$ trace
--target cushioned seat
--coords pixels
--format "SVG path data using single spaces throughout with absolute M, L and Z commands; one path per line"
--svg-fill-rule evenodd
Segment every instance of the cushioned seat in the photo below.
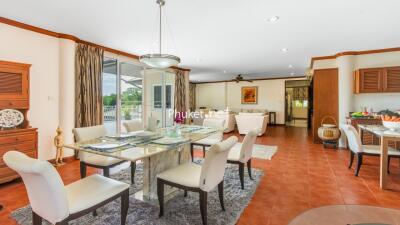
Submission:
M 193 163 L 186 163 L 188 164 L 183 164 L 179 166 L 158 174 L 157 177 L 158 178 L 189 187 L 199 187 L 199 183 L 201 172 L 201 166 L 197 164 Z
M 363 152 L 369 154 L 380 154 L 381 150 L 380 146 L 378 145 L 363 145 Z M 393 149 L 395 148 L 389 147 L 388 150 L 388 155 L 393 156 L 400 156 L 400 151 Z
M 70 184 L 65 187 L 67 194 L 69 208 L 70 214 L 76 213 L 85 209 L 95 206 L 95 205 L 108 199 L 129 188 L 128 184 L 107 178 L 100 175 L 96 174 L 86 178 Z
M 210 146 L 217 143 L 221 141 L 221 139 L 219 138 L 213 137 L 211 136 L 197 141 L 195 142 L 192 143 L 194 144 Z
M 89 213 L 94 212 L 98 208 L 118 198 L 121 198 L 121 225 L 125 225 L 129 204 L 129 185 L 97 174 L 87 177 L 65 186 L 60 176 L 57 171 L 48 161 L 31 158 L 20 152 L 14 151 L 10 151 L 3 155 L 3 159 L 7 166 L 14 170 L 21 176 L 26 188 L 29 200 L 32 210 L 32 225 L 41 225 L 43 218 L 52 224 L 63 225 L 68 225 L 69 221 L 74 220 Z
M 241 160 L 240 159 L 241 147 L 242 146 L 241 143 L 237 143 L 234 147 L 232 147 L 228 155 L 228 160 L 237 161 Z
M 100 155 L 91 154 L 87 154 L 85 158 L 85 162 L 89 164 L 101 166 L 108 166 L 122 162 L 124 162 L 125 161 L 120 159 L 109 157 L 108 157 Z

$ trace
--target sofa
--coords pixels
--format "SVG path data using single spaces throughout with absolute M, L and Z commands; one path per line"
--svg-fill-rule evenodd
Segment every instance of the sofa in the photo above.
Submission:
M 254 129 L 258 129 L 258 136 L 259 136 L 263 135 L 266 131 L 267 126 L 268 122 L 269 116 L 264 113 L 248 113 L 240 112 L 239 114 L 235 116 L 236 121 L 238 128 L 239 133 L 244 135 L 248 133 L 250 131 Z
M 202 125 L 203 123 L 204 118 L 216 118 L 223 119 L 225 120 L 224 129 L 224 133 L 228 133 L 234 131 L 236 122 L 235 121 L 235 114 L 231 112 L 223 111 L 216 111 L 200 110 L 200 116 L 195 118 L 193 118 L 193 124 L 196 125 Z
M 235 114 L 234 114 L 231 112 L 222 111 L 218 111 L 216 112 L 210 112 L 208 115 L 209 118 L 216 118 L 223 119 L 225 120 L 224 129 L 224 133 L 228 133 L 234 131 L 236 122 L 235 119 Z

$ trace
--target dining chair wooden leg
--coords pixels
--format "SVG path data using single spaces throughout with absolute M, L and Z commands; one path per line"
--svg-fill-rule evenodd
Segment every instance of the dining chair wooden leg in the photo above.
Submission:
M 95 209 L 92 213 L 93 217 L 99 216 L 98 215 L 96 210 Z
M 110 171 L 109 167 L 107 167 L 103 169 L 103 174 L 104 176 L 109 178 L 110 176 Z
M 159 213 L 159 217 L 162 217 L 164 212 L 164 184 L 162 180 L 158 179 L 157 180 L 157 193 L 159 202 L 159 206 L 160 210 Z
M 41 217 L 34 212 L 32 210 L 32 221 L 33 225 L 41 225 L 42 223 L 42 217 Z
M 85 163 L 81 161 L 80 164 L 80 172 L 81 178 L 85 178 L 86 176 L 86 170 L 87 166 L 86 163 Z
M 199 198 L 200 202 L 200 206 L 201 216 L 203 224 L 203 225 L 207 225 L 207 192 L 200 190 L 199 194 L 200 194 Z
M 131 162 L 131 184 L 134 184 L 135 182 L 135 176 L 136 166 L 136 162 Z
M 187 197 L 188 192 L 186 191 L 188 190 L 184 190 L 184 197 Z
M 224 202 L 224 188 L 223 181 L 221 181 L 218 185 L 218 190 L 219 198 L 222 210 L 225 211 Z
M 58 222 L 54 225 L 68 225 L 68 221 L 67 220 L 63 220 L 65 221 Z
M 194 160 L 194 148 L 193 144 L 190 144 L 190 151 L 192 163 Z
M 388 159 L 387 168 L 387 173 L 390 174 L 390 164 L 391 158 L 389 155 Z
M 253 180 L 251 170 L 251 159 L 249 159 L 247 163 L 247 167 L 249 176 L 251 180 Z
M 241 185 L 241 189 L 244 190 L 244 163 L 239 163 L 239 176 Z
M 357 168 L 355 174 L 355 176 L 358 176 L 362 163 L 363 159 L 363 155 L 359 153 L 357 155 Z
M 347 168 L 351 169 L 354 159 L 354 155 L 355 155 L 353 151 L 349 150 L 350 154 L 350 156 L 349 167 Z
M 121 225 L 125 225 L 128 212 L 129 206 L 129 189 L 122 193 L 121 198 Z
M 203 145 L 203 158 L 205 158 L 206 154 L 206 147 L 207 146 Z

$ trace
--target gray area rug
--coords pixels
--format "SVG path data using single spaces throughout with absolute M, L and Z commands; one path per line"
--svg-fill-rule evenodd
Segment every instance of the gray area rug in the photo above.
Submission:
M 143 168 L 142 164 L 138 164 L 136 172 L 135 183 L 130 189 L 130 204 L 127 219 L 127 224 L 152 225 L 187 225 L 202 224 L 200 215 L 199 200 L 198 193 L 188 192 L 188 197 L 183 198 L 183 191 L 179 191 L 177 195 L 165 203 L 164 217 L 158 218 L 159 206 L 140 201 L 134 198 L 134 194 L 141 189 L 142 185 Z M 226 211 L 222 211 L 219 202 L 217 188 L 208 194 L 208 223 L 214 225 L 234 225 L 247 205 L 250 201 L 263 175 L 263 171 L 253 168 L 252 173 L 254 180 L 250 180 L 246 172 L 245 175 L 245 190 L 241 190 L 238 172 L 238 166 L 232 165 L 228 165 L 225 172 L 224 187 L 225 205 Z M 120 201 L 116 200 L 97 210 L 98 216 L 93 217 L 91 213 L 68 223 L 71 225 L 87 225 L 92 224 L 97 225 L 120 224 Z M 11 215 L 19 224 L 26 225 L 32 225 L 30 205 L 13 211 Z M 111 176 L 113 178 L 130 184 L 130 173 L 128 169 Z M 50 224 L 45 222 L 42 224 Z

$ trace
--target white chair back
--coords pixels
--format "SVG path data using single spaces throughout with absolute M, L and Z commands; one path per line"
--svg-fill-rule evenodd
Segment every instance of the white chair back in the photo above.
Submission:
M 240 157 L 239 161 L 244 163 L 248 161 L 251 157 L 252 155 L 252 151 L 258 134 L 258 130 L 252 130 L 246 134 L 242 143 L 240 153 Z
M 220 129 L 222 131 L 220 131 L 213 135 L 209 136 L 209 138 L 214 138 L 222 140 L 223 136 L 223 131 L 225 123 L 225 120 L 220 118 L 205 118 L 203 122 L 203 126 L 208 127 Z
M 128 122 L 124 122 L 123 124 L 127 132 L 132 132 L 136 131 L 143 130 L 143 125 L 140 119 L 134 119 L 136 120 L 132 120 Z
M 206 156 L 202 165 L 201 172 L 200 181 L 200 189 L 208 192 L 216 186 L 223 180 L 225 171 L 225 167 L 229 151 L 233 146 L 237 143 L 238 139 L 235 135 L 221 142 L 216 144 L 211 147 Z
M 361 139 L 356 129 L 351 125 L 346 124 L 342 124 L 342 126 L 341 126 L 345 133 L 348 141 L 348 146 L 350 150 L 356 153 L 363 152 L 363 149 Z
M 148 119 L 147 130 L 152 132 L 156 132 L 158 127 L 158 124 L 159 122 L 157 118 L 153 116 L 150 116 Z
M 225 120 L 220 118 L 205 118 L 203 122 L 203 126 L 208 127 L 223 129 L 224 127 Z
M 76 143 L 77 142 L 86 141 L 94 139 L 101 137 L 106 136 L 107 132 L 107 131 L 104 125 L 96 125 L 98 126 L 84 127 L 78 128 L 74 128 L 73 131 Z M 90 153 L 86 153 L 81 151 L 79 153 L 79 157 L 81 161 L 85 161 L 85 160 Z
M 27 190 L 29 200 L 33 211 L 40 216 L 53 224 L 61 221 L 69 216 L 69 211 L 67 195 L 63 182 L 56 170 L 49 162 L 31 158 L 20 152 L 14 151 L 10 151 L 3 155 L 3 159 L 7 166 L 16 171 L 22 178 Z
M 104 125 L 96 125 L 98 126 L 84 127 L 78 128 L 74 128 L 73 131 L 75 137 L 75 141 L 77 142 L 86 141 L 101 137 L 106 136 L 107 132 L 107 131 Z

